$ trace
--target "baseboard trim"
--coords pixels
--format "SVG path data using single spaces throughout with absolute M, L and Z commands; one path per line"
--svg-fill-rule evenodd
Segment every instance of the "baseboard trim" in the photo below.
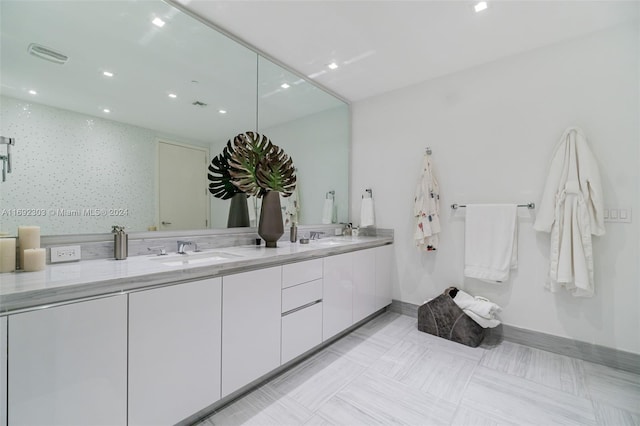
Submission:
M 562 355 L 568 356 L 634 373 L 640 375 L 640 355 L 607 347 L 535 331 L 503 324 L 495 329 L 490 329 L 489 334 L 485 340 L 497 341 L 504 340 Z M 417 318 L 418 305 L 400 301 L 393 299 L 390 311 Z

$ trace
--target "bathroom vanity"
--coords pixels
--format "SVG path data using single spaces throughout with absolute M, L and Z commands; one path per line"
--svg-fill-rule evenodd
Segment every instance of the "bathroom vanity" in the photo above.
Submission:
M 173 424 L 206 414 L 362 322 L 391 303 L 391 273 L 393 254 L 392 237 L 342 237 L 313 241 L 308 245 L 282 243 L 275 249 L 251 246 L 233 247 L 183 255 L 131 257 L 125 261 L 95 260 L 48 266 L 44 272 L 3 274 L 0 289 L 0 333 L 2 345 L 0 371 L 3 407 L 0 424 L 107 424 L 112 425 Z

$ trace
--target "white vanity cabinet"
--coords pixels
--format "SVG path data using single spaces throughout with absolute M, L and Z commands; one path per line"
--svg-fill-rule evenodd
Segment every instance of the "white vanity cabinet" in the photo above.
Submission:
M 281 302 L 282 266 L 241 273 L 223 277 L 222 326 L 222 398 L 274 369 L 280 366 L 281 334 Z
M 172 425 L 220 400 L 222 278 L 212 278 L 137 292 L 129 294 L 129 426 L 140 425 Z
M 323 265 L 322 258 L 285 265 L 283 266 L 282 293 L 282 332 L 281 363 L 284 364 L 316 346 L 322 344 L 323 272 Z
M 127 295 L 120 295 L 10 315 L 8 319 L 9 338 L 8 343 L 8 425 L 125 425 L 127 421 Z
M 353 280 L 352 253 L 346 253 L 324 258 L 323 271 L 323 342 L 339 333 L 352 325 L 353 317 Z
M 6 395 L 7 387 L 7 333 L 7 317 L 0 317 L 0 426 L 6 426 L 7 422 L 7 393 Z
M 373 249 L 375 252 L 375 302 L 374 311 L 379 310 L 392 303 L 392 277 L 394 261 L 394 249 L 393 245 L 386 245 Z
M 358 251 L 351 253 L 353 264 L 353 322 L 354 324 L 362 320 L 376 311 L 376 248 Z

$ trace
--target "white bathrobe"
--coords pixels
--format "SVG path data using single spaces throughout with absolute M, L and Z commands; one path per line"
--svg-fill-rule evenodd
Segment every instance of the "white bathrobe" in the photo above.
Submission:
M 424 155 L 422 173 L 419 181 L 417 185 L 414 200 L 414 215 L 416 219 L 416 228 L 414 238 L 417 246 L 424 250 L 429 251 L 437 250 L 439 242 L 440 225 L 439 212 L 439 185 L 433 173 L 429 155 Z
M 600 236 L 605 234 L 603 214 L 603 199 L 600 178 L 596 160 L 589 148 L 583 132 L 578 128 L 568 128 L 562 136 L 554 152 L 534 227 L 536 231 L 550 232 L 550 266 L 548 288 L 554 292 L 564 287 L 575 296 L 591 297 L 594 293 L 594 276 L 593 272 L 592 235 Z

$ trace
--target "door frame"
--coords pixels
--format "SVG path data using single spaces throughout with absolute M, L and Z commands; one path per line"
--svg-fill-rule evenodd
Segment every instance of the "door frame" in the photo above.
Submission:
M 203 167 L 203 177 L 204 189 L 208 195 L 205 173 L 206 169 L 210 160 L 209 153 L 211 149 L 207 146 L 201 146 L 177 141 L 167 138 L 157 137 L 155 138 L 156 148 L 156 159 L 155 163 L 156 175 L 155 183 L 156 207 L 156 217 L 155 219 L 157 231 L 168 231 L 161 229 L 160 216 L 160 194 L 159 181 L 160 169 L 159 158 L 160 144 L 164 143 L 165 144 L 202 151 L 205 153 L 205 163 Z M 203 229 L 211 229 L 211 202 L 208 196 L 206 196 L 207 202 L 205 203 L 206 209 L 206 218 L 207 227 Z

